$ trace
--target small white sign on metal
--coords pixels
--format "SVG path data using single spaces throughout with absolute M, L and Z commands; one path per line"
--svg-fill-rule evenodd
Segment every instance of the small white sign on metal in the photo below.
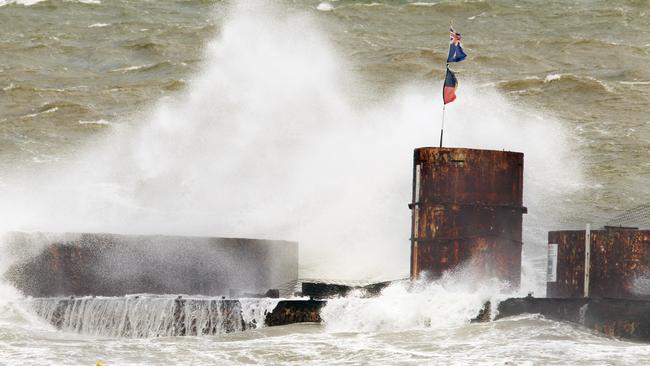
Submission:
M 547 278 L 547 282 L 557 282 L 557 262 L 558 248 L 558 244 L 548 244 Z

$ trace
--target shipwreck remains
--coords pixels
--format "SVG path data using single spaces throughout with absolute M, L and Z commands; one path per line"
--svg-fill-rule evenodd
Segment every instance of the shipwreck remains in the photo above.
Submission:
M 176 236 L 73 233 L 63 234 L 39 233 L 12 233 L 7 240 L 14 258 L 14 263 L 3 276 L 26 295 L 36 297 L 73 296 L 121 296 L 140 293 L 157 294 L 183 294 L 213 296 L 225 296 L 231 292 L 268 294 L 274 297 L 292 295 L 298 276 L 298 244 L 294 242 L 267 240 Z
M 436 279 L 444 272 L 465 263 L 469 263 L 485 275 L 508 281 L 513 288 L 520 285 L 522 242 L 522 214 L 527 213 L 523 204 L 523 154 L 514 152 L 457 148 L 445 148 L 423 147 L 414 150 L 412 202 L 409 206 L 412 211 L 411 234 L 411 279 L 417 279 L 424 272 Z

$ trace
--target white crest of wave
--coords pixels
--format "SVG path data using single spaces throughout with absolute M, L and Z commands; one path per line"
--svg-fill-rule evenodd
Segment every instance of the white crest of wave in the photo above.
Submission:
M 0 221 L 6 229 L 21 230 L 175 234 L 270 238 L 296 240 L 301 244 L 301 277 L 368 279 L 404 278 L 408 271 L 410 214 L 409 209 L 413 147 L 437 145 L 441 110 L 439 83 L 426 87 L 406 86 L 378 102 L 376 93 L 350 73 L 353 68 L 340 54 L 311 15 L 292 13 L 255 2 L 237 2 L 214 41 L 207 45 L 204 70 L 192 81 L 185 95 L 161 101 L 149 111 L 135 116 L 131 125 L 115 123 L 109 136 L 94 142 L 73 161 L 65 161 L 46 171 L 7 179 L 1 193 Z M 567 139 L 560 123 L 532 112 L 517 109 L 491 88 L 478 86 L 464 78 L 458 100 L 447 109 L 446 145 L 523 151 L 526 155 L 526 203 L 533 218 L 546 213 L 545 207 L 553 208 L 553 194 L 566 190 L 577 178 L 575 166 L 570 163 Z M 534 239 L 537 243 L 545 241 L 543 236 Z
M 31 6 L 47 0 L 0 0 L 0 7 L 2 6 L 14 4 L 26 6 Z M 102 2 L 99 0 L 76 0 L 80 3 L 87 4 L 99 4 Z
M 469 268 L 463 268 L 456 271 L 445 273 L 442 278 L 435 281 L 422 280 L 412 283 L 408 281 L 396 282 L 383 289 L 379 296 L 367 298 L 353 294 L 342 298 L 330 299 L 320 313 L 327 330 L 333 332 L 384 332 L 420 329 L 439 329 L 465 325 L 478 316 L 486 301 L 494 301 L 505 296 L 499 294 L 507 288 L 506 284 L 495 279 L 488 280 L 475 276 Z
M 13 4 L 17 4 L 19 5 L 30 6 L 46 0 L 0 0 L 0 6 L 3 6 Z

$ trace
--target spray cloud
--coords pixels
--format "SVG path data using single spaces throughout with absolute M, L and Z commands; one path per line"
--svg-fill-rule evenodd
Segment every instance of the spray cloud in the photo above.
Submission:
M 282 12 L 269 5 L 234 4 L 217 38 L 207 46 L 205 66 L 184 94 L 173 100 L 161 100 L 133 128 L 122 124 L 78 154 L 79 158 L 28 176 L 10 176 L 0 195 L 3 205 L 0 215 L 5 230 L 73 231 L 202 235 L 298 240 L 301 245 L 301 276 L 312 277 L 379 279 L 404 277 L 408 270 L 410 213 L 406 206 L 410 198 L 412 148 L 436 144 L 441 106 L 438 88 L 404 87 L 381 103 L 359 103 L 373 91 L 363 86 L 310 15 Z M 448 146 L 517 150 L 526 153 L 526 201 L 532 222 L 550 209 L 548 197 L 574 183 L 576 167 L 564 165 L 568 153 L 565 135 L 558 122 L 515 108 L 491 88 L 464 81 L 458 100 L 448 109 L 446 139 Z

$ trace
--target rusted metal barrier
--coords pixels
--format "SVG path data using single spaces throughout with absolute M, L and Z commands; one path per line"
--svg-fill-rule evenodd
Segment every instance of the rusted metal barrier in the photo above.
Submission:
M 641 230 L 618 228 L 607 228 L 603 230 L 591 230 L 589 244 L 590 251 L 588 291 L 585 292 L 585 231 L 550 231 L 548 237 L 549 246 L 558 254 L 553 258 L 549 258 L 549 280 L 547 284 L 547 296 L 563 298 L 582 297 L 586 292 L 591 297 L 606 297 L 628 299 L 650 299 L 650 230 Z
M 495 277 L 508 281 L 513 287 L 519 287 L 521 272 L 522 231 L 522 215 L 527 209 L 522 206 L 523 186 L 523 154 L 515 152 L 453 148 L 439 148 L 427 147 L 414 150 L 413 184 L 412 211 L 411 250 L 411 278 L 416 279 L 425 272 L 436 278 L 445 271 L 471 261 L 472 266 L 486 276 Z

